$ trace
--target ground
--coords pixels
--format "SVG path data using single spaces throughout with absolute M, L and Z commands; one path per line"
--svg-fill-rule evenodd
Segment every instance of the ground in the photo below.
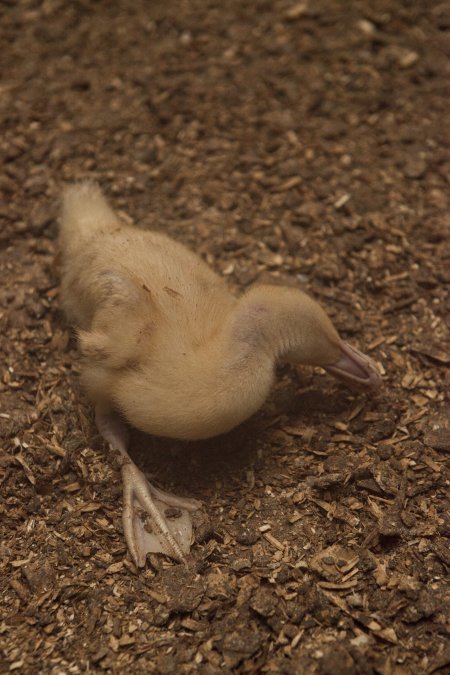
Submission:
M 449 484 L 448 346 L 450 192 L 449 185 L 450 4 L 425 0 L 304 0 L 214 0 L 118 1 L 8 0 L 0 9 L 1 56 L 0 293 L 0 671 L 27 673 L 286 673 L 401 675 L 450 672 L 448 632 Z M 88 175 L 100 181 L 115 207 L 144 227 L 162 229 L 194 249 L 238 291 L 261 279 L 301 285 L 325 306 L 344 337 L 371 355 L 381 367 L 385 384 L 375 396 L 356 395 L 320 371 L 281 368 L 273 395 L 259 414 L 229 435 L 206 442 L 186 444 L 133 434 L 132 457 L 162 487 L 204 502 L 188 568 L 155 555 L 138 571 L 126 551 L 121 522 L 120 471 L 94 429 L 91 407 L 79 387 L 76 345 L 59 309 L 55 234 L 61 185 Z

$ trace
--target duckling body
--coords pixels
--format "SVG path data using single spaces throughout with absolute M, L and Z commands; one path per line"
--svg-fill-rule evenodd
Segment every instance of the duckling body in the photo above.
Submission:
M 68 187 L 64 195 L 60 234 L 63 263 L 61 297 L 68 319 L 77 329 L 83 364 L 82 381 L 97 410 L 97 422 L 102 434 L 123 455 L 125 494 L 129 493 L 124 514 L 125 533 L 136 564 L 143 565 L 148 550 L 162 550 L 180 559 L 189 549 L 189 524 L 182 525 L 188 534 L 175 534 L 175 543 L 163 539 L 171 529 L 156 523 L 162 543 L 150 543 L 136 513 L 138 505 L 144 506 L 130 484 L 135 483 L 144 496 L 145 510 L 152 512 L 148 502 L 167 498 L 166 504 L 176 505 L 185 513 L 198 507 L 197 503 L 162 493 L 151 486 L 129 459 L 125 429 L 113 411 L 119 411 L 130 424 L 150 434 L 190 440 L 208 438 L 232 429 L 253 414 L 264 402 L 272 386 L 276 361 L 321 365 L 337 376 L 367 388 L 379 386 L 379 375 L 371 360 L 342 341 L 322 308 L 298 289 L 257 285 L 239 298 L 233 297 L 224 282 L 197 255 L 164 234 L 139 229 L 121 222 L 110 208 L 98 187 L 90 182 Z
M 206 438 L 228 431 L 251 415 L 262 405 L 273 382 L 274 361 L 269 358 L 247 378 L 242 377 L 242 361 L 250 368 L 251 357 L 243 347 L 236 344 L 236 351 L 226 350 L 223 330 L 237 303 L 222 280 L 197 256 L 181 245 L 162 234 L 121 225 L 107 234 L 95 235 L 77 248 L 67 266 L 62 289 L 63 304 L 70 321 L 79 328 L 80 350 L 84 357 L 83 383 L 93 401 L 101 401 L 107 391 L 108 398 L 133 426 L 151 434 L 188 440 Z

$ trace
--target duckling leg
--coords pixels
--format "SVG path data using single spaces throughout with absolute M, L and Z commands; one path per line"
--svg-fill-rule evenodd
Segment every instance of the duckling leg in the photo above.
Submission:
M 192 523 L 189 513 L 200 507 L 200 503 L 195 500 L 185 499 L 162 491 L 149 483 L 143 474 L 132 461 L 128 453 L 128 432 L 124 423 L 108 408 L 98 405 L 96 409 L 96 425 L 101 435 L 109 444 L 112 449 L 118 451 L 122 459 L 123 501 L 124 499 L 123 516 L 124 532 L 128 547 L 135 563 L 139 567 L 144 567 L 147 552 L 162 552 L 177 560 L 185 562 L 185 556 L 189 553 L 192 535 Z

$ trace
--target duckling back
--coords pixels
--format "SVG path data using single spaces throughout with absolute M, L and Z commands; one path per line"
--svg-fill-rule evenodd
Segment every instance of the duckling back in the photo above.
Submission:
M 63 197 L 63 206 L 60 227 L 60 243 L 62 254 L 61 302 L 69 321 L 77 328 L 84 330 L 96 329 L 106 316 L 150 313 L 165 333 L 166 343 L 170 343 L 175 334 L 195 344 L 208 340 L 235 302 L 223 279 L 214 273 L 196 254 L 163 233 L 146 230 L 123 223 L 111 209 L 98 186 L 92 183 L 82 183 L 67 187 Z

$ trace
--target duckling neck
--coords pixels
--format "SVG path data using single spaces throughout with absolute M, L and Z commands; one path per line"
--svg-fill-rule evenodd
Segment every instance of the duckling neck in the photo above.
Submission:
M 195 433 L 197 438 L 204 438 L 231 430 L 254 414 L 265 403 L 275 378 L 275 358 L 264 346 L 264 340 L 261 341 L 261 348 L 254 349 L 251 341 L 241 340 L 235 329 L 233 317 L 231 316 L 226 319 L 222 330 L 215 341 L 201 355 L 202 367 L 198 368 L 198 359 L 192 380 L 202 384 L 201 390 L 208 394 L 208 400 L 202 400 L 202 416 L 206 412 L 207 424 L 202 418 L 201 423 L 202 429 Z M 191 400 L 193 407 L 198 404 L 197 396 L 193 393 Z
M 203 369 L 207 382 L 215 382 L 214 396 L 216 405 L 217 427 L 224 431 L 230 429 L 254 414 L 263 404 L 269 394 L 275 378 L 275 366 L 277 361 L 289 352 L 295 340 L 286 317 L 284 309 L 278 305 L 276 297 L 272 300 L 269 292 L 255 288 L 240 298 L 225 318 L 222 327 L 202 355 L 202 363 L 208 363 L 207 372 Z M 209 391 L 211 387 L 205 386 L 205 391 Z M 218 417 L 224 418 L 220 423 Z

